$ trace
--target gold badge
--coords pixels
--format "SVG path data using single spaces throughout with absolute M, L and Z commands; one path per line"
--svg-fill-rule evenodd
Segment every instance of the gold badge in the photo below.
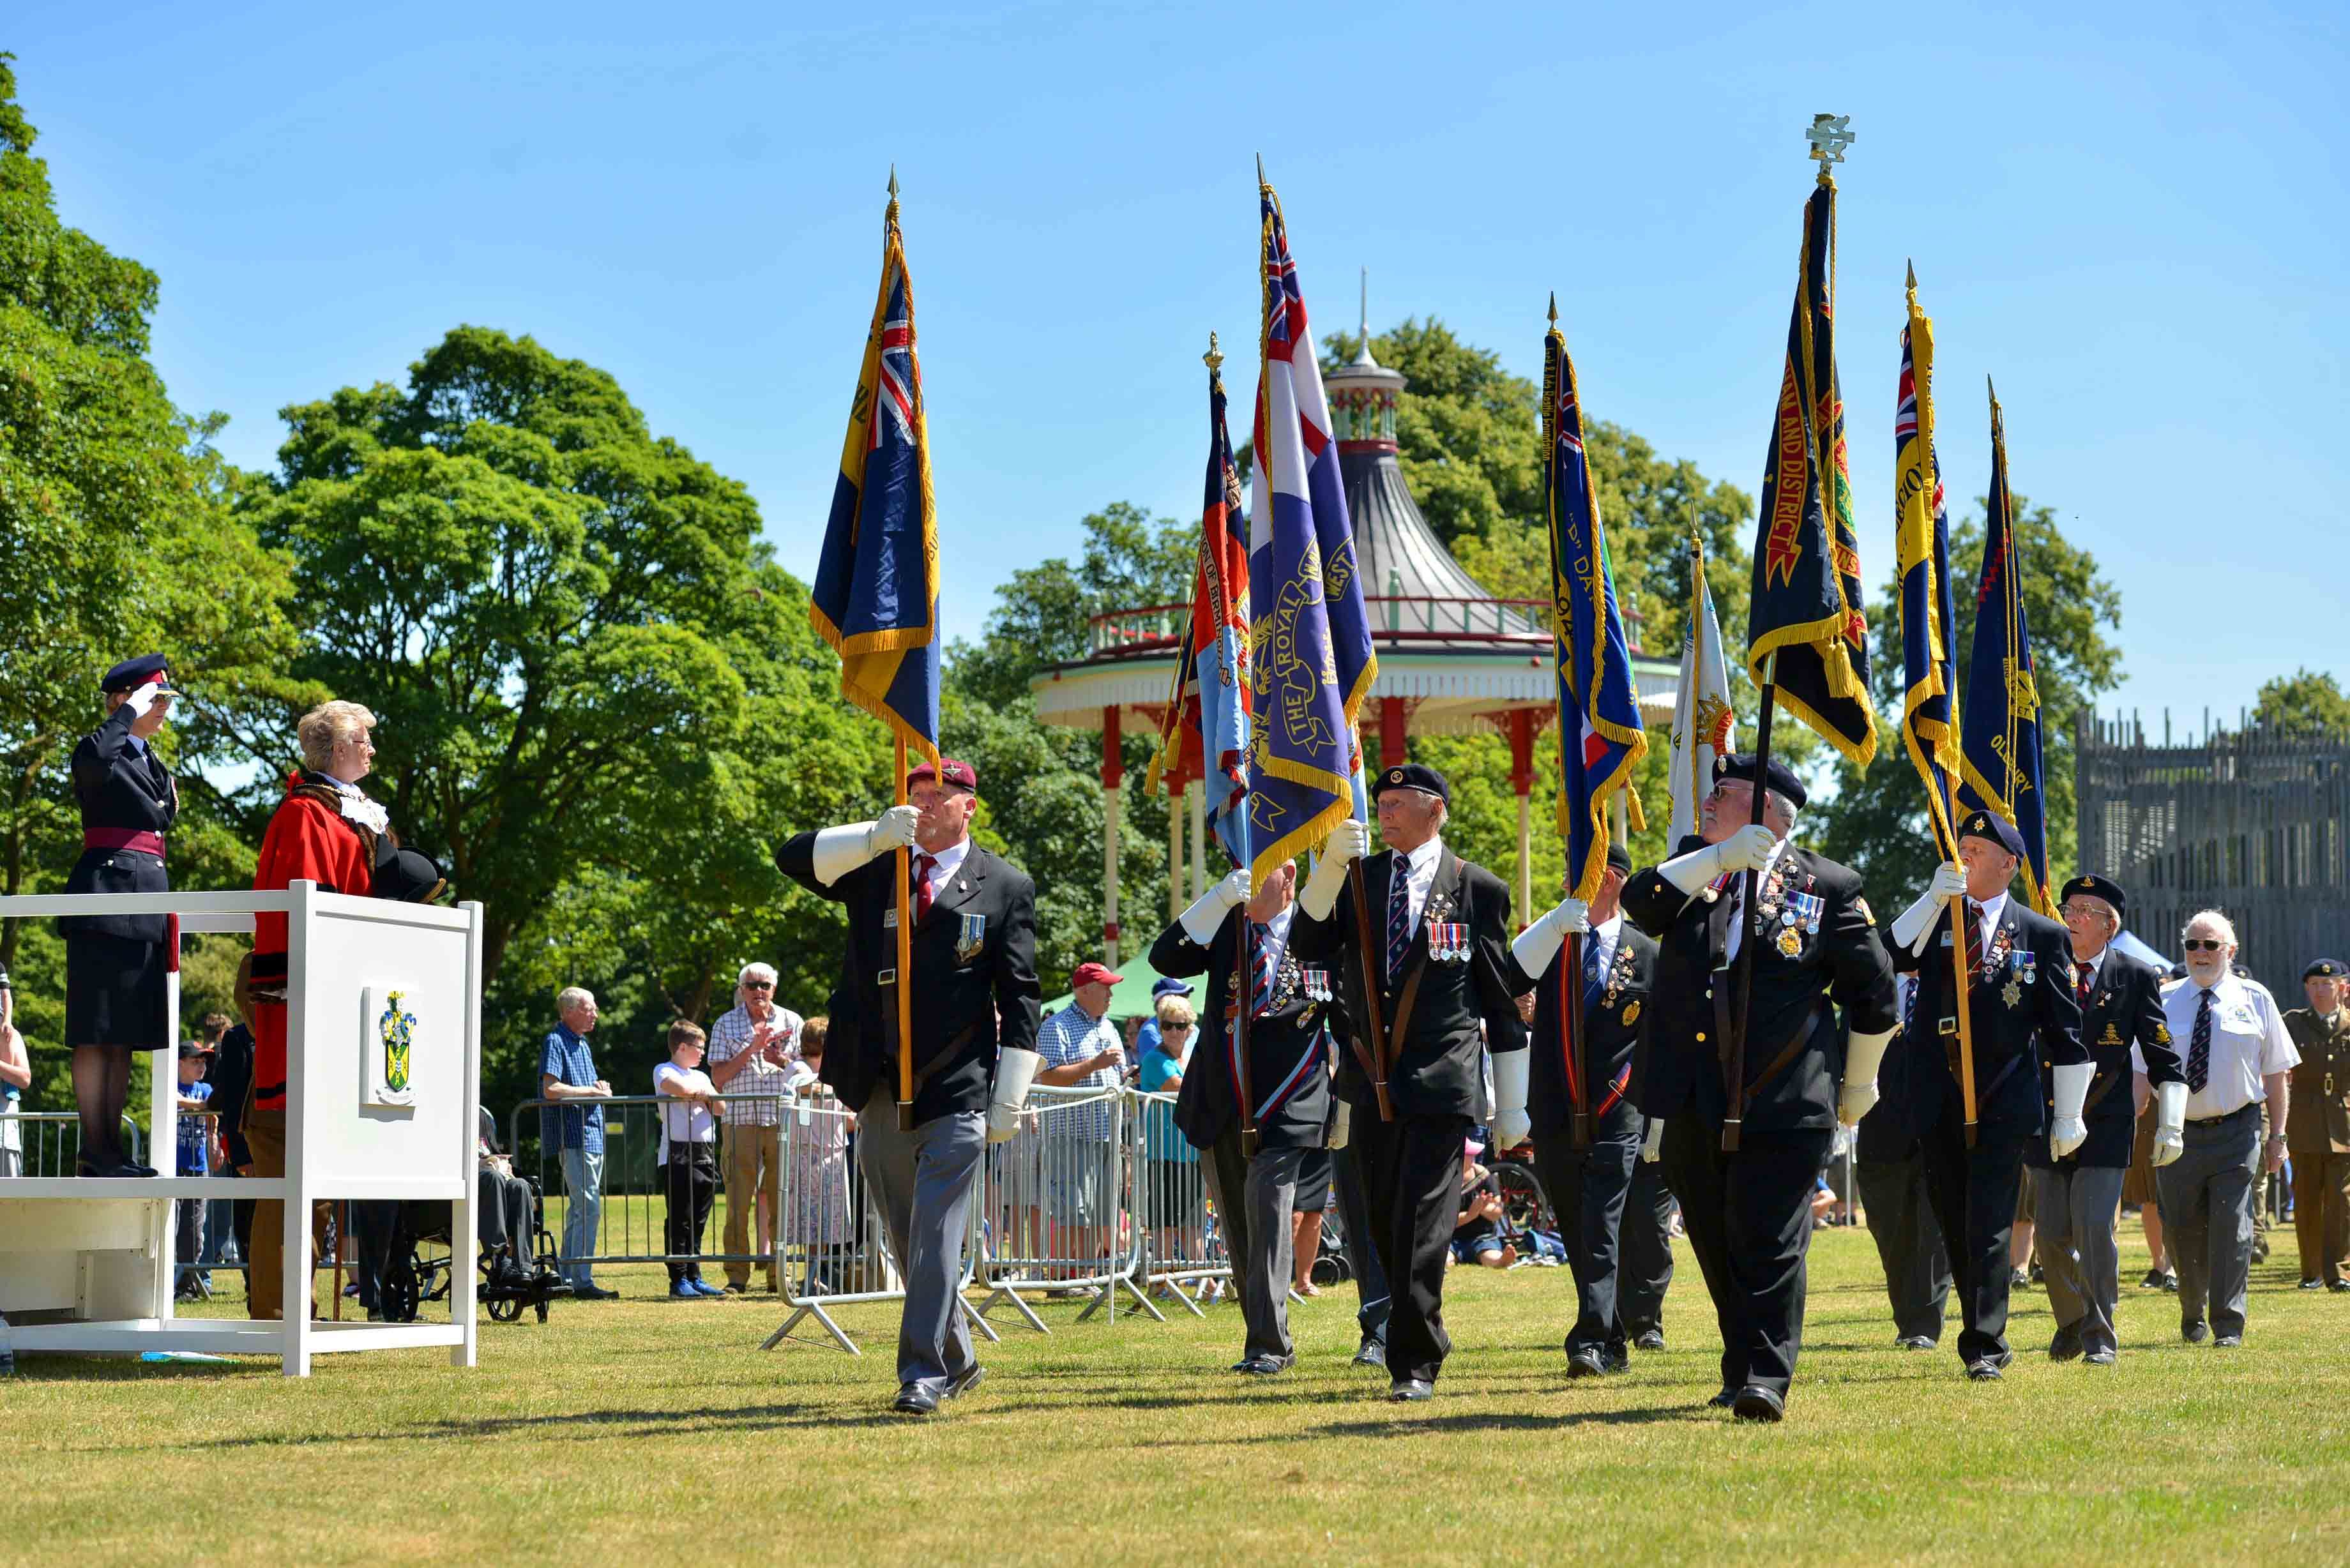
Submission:
M 1636 1023 L 1641 1012 L 1641 1002 L 1637 999 L 1627 1002 L 1620 1016 L 1622 1023 L 1628 1026 Z
M 1800 935 L 1794 928 L 1783 928 L 1779 934 L 1777 944 L 1778 950 L 1783 955 L 1791 958 L 1799 956 L 1802 946 Z
M 2022 998 L 2022 987 L 2016 980 L 2011 979 L 2002 989 L 2002 1000 L 2008 1008 L 2012 1009 L 2020 1005 Z
M 1856 898 L 1855 907 L 1866 925 L 1872 927 L 1875 925 L 1874 916 L 1865 898 Z
M 2157 1024 L 2155 1032 L 2155 1044 L 2167 1046 L 2172 1044 L 2172 1038 L 2165 1024 Z

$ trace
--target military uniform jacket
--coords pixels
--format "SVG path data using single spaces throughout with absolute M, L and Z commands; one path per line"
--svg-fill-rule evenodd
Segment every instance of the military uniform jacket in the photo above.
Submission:
M 1747 1086 L 1743 1127 L 1756 1132 L 1828 1129 L 1834 1126 L 1846 1035 L 1835 1011 L 1841 1006 L 1854 1032 L 1882 1033 L 1896 1025 L 1893 976 L 1856 873 L 1790 843 L 1758 882 L 1756 908 L 1742 942 L 1754 942 L 1752 1022 L 1743 1057 Z M 1686 895 L 1655 868 L 1638 873 L 1625 887 L 1626 914 L 1659 942 L 1650 1044 L 1632 1088 L 1636 1102 L 1651 1117 L 1696 1116 L 1717 1127 L 1728 1116 L 1729 1032 L 1736 1008 L 1736 971 L 1727 953 L 1734 879 L 1713 898 Z M 1700 844 L 1690 837 L 1681 853 Z
M 71 781 L 85 831 L 167 834 L 175 821 L 178 801 L 175 781 L 151 747 L 134 745 L 130 728 L 136 716 L 128 703 L 118 706 L 96 730 L 79 741 L 71 759 Z M 85 847 L 64 888 L 68 893 L 151 893 L 170 890 L 166 867 L 161 855 L 124 848 Z M 57 923 L 62 936 L 94 935 L 159 943 L 169 939 L 168 915 L 68 916 Z
M 2077 1151 L 2056 1164 L 2061 1169 L 2080 1167 L 2127 1168 L 2132 1162 L 2137 1120 L 2133 1085 L 2132 1044 L 2140 1049 L 2150 1084 L 2185 1081 L 2180 1053 L 2168 1030 L 2161 1001 L 2161 974 L 2150 966 L 2108 948 L 2101 961 L 2080 1025 L 2079 1039 L 2095 1066 L 2085 1101 L 2086 1139 Z M 2043 1108 L 2052 1124 L 2054 1114 L 2054 1066 L 2043 1062 L 2041 1072 Z M 2025 1146 L 2026 1164 L 2045 1168 L 2052 1163 L 2046 1141 L 2035 1138 Z M 2072 961 L 2068 945 L 2064 975 L 2069 985 Z
M 1650 996 L 1657 968 L 1658 944 L 1627 919 L 1620 924 L 1616 948 L 1596 995 L 1586 990 L 1580 1078 L 1594 1138 L 1639 1136 L 1641 1116 L 1629 1093 L 1636 1054 L 1650 1015 Z M 1562 982 L 1583 985 L 1579 972 L 1569 981 L 1568 949 L 1563 944 L 1549 971 L 1534 984 L 1536 1002 L 1532 1034 L 1528 1109 L 1534 1138 L 1567 1137 L 1576 1105 L 1568 1094 L 1564 1044 Z
M 1524 1048 L 1526 1035 L 1513 1000 L 1530 985 L 1509 952 L 1510 898 L 1506 887 L 1487 869 L 1460 858 L 1448 846 L 1440 848 L 1428 898 L 1404 962 L 1391 984 L 1383 972 L 1367 977 L 1378 992 L 1380 1018 L 1391 1033 L 1397 1033 L 1399 1001 L 1418 974 L 1411 1012 L 1395 1040 L 1388 1085 L 1390 1101 L 1399 1115 L 1479 1116 L 1482 1079 L 1481 1045 L 1497 1053 Z M 1342 971 L 1347 1016 L 1368 1048 L 1368 1012 L 1360 1005 L 1365 981 L 1351 877 L 1324 919 L 1315 920 L 1301 909 L 1291 931 L 1292 950 L 1303 965 L 1333 965 Z M 1389 883 L 1401 857 L 1386 850 L 1362 862 L 1362 887 L 1370 908 L 1376 966 L 1383 971 Z M 1376 1107 L 1376 1088 L 1351 1049 L 1339 1057 L 1336 1093 L 1355 1107 Z M 1447 928 L 1442 951 L 1431 957 L 1430 926 Z
M 1322 1147 L 1330 1106 L 1330 1014 L 1336 976 L 1331 969 L 1308 966 L 1297 958 L 1295 937 L 1303 914 L 1292 918 L 1289 943 L 1274 973 L 1272 1010 L 1250 1019 L 1248 1073 L 1262 1147 Z M 1209 1148 L 1240 1120 L 1232 1048 L 1233 1018 L 1246 987 L 1246 968 L 1239 951 L 1242 920 L 1227 917 L 1208 948 L 1192 941 L 1179 921 L 1170 925 L 1154 942 L 1148 961 L 1163 977 L 1207 976 L 1195 1043 L 1179 1090 L 1173 1120 L 1187 1140 L 1199 1149 Z
M 2285 1012 L 2282 1021 L 2302 1059 L 2293 1071 L 2286 1127 L 2288 1149 L 2294 1154 L 2327 1152 L 2350 1153 L 2350 1006 L 2339 1006 L 2330 1014 L 2322 1016 L 2307 1006 Z
M 985 1109 L 999 1047 L 1034 1050 L 1039 1023 L 1040 989 L 1035 969 L 1035 896 L 1032 879 L 1016 867 L 974 844 L 912 931 L 910 991 L 916 1121 Z M 896 855 L 883 855 L 848 872 L 827 888 L 813 873 L 813 832 L 785 842 L 775 857 L 783 873 L 817 896 L 846 906 L 847 936 L 841 977 L 830 997 L 831 1035 L 821 1075 L 847 1106 L 863 1106 L 876 1091 L 891 1102 L 899 1094 L 893 1002 L 886 1002 L 880 977 L 897 966 Z
M 2062 927 L 2010 896 L 1969 987 L 1979 1133 L 1983 1137 L 2033 1138 L 2048 1129 L 2047 1069 L 2091 1060 L 2081 1041 L 2081 1009 L 2074 992 L 2069 940 Z M 1950 921 L 1946 914 L 1939 921 L 1922 957 L 1898 944 L 1891 959 L 1897 970 L 1918 975 L 1907 1068 L 1912 1108 L 1926 1116 L 1952 1078 L 1947 1042 L 1958 1039 Z

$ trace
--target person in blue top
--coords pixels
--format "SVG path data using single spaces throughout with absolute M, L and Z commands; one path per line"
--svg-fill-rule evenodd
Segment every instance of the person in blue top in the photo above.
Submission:
M 567 1199 L 561 1271 L 577 1300 L 613 1299 L 619 1293 L 597 1287 L 592 1279 L 592 1261 L 598 1233 L 604 1158 L 604 1117 L 599 1108 L 581 1107 L 541 1111 L 542 1145 L 559 1149 Z M 583 988 L 567 987 L 556 995 L 559 1024 L 543 1042 L 541 1069 L 541 1097 L 555 1101 L 606 1099 L 613 1094 L 609 1084 L 599 1077 L 586 1037 L 595 1028 L 599 1013 L 594 995 Z
M 1188 981 L 1173 977 L 1163 977 L 1154 984 L 1151 995 L 1152 1014 L 1142 1021 L 1133 1042 L 1133 1055 L 1138 1067 L 1149 1061 L 1162 1040 L 1162 1023 L 1159 1009 L 1167 997 L 1188 998 L 1194 989 Z
M 1140 1057 L 1137 1085 L 1142 1095 L 1163 1096 L 1143 1106 L 1146 1163 L 1145 1222 L 1154 1232 L 1155 1257 L 1163 1267 L 1169 1261 L 1199 1257 L 1198 1231 L 1203 1219 L 1187 1168 L 1193 1161 L 1193 1152 L 1174 1121 L 1174 1103 L 1183 1083 L 1182 1064 L 1193 1043 L 1196 1016 L 1185 995 L 1192 989 L 1180 981 L 1163 980 L 1154 989 L 1154 1013 L 1138 1034 L 1137 1048 Z M 1162 1283 L 1157 1293 L 1164 1296 L 1170 1288 Z
M 216 1053 L 212 1046 L 192 1039 L 178 1045 L 178 1106 L 175 1172 L 181 1177 L 204 1177 L 212 1171 L 208 1155 L 216 1138 L 216 1119 L 205 1114 L 214 1087 L 203 1080 Z M 175 1293 L 180 1299 L 195 1299 L 209 1294 L 210 1275 L 200 1268 L 205 1200 L 185 1197 L 176 1202 L 176 1259 L 178 1266 Z

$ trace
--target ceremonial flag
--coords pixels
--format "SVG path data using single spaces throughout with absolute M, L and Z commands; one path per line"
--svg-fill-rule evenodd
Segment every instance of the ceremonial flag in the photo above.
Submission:
M 1721 638 L 1706 576 L 1701 543 L 1693 537 L 1690 551 L 1691 590 L 1689 619 L 1684 633 L 1673 727 L 1669 846 L 1699 832 L 1699 805 L 1711 788 L 1714 759 L 1734 752 L 1734 718 Z
M 936 521 L 910 291 L 903 254 L 894 174 L 887 213 L 882 274 L 812 593 L 810 618 L 816 628 L 842 656 L 841 695 L 882 720 L 908 749 L 934 763 L 938 760 L 940 665 Z
M 1957 848 L 1951 791 L 1960 768 L 1953 594 L 1950 573 L 1948 521 L 1934 437 L 1932 324 L 1918 306 L 1914 273 L 1908 282 L 1908 322 L 1902 333 L 1896 430 L 1896 518 L 1900 620 L 1905 673 L 1902 733 L 1906 750 L 1925 783 L 1939 854 L 1953 858 Z
M 1853 521 L 1840 392 L 1833 344 L 1834 309 L 1835 187 L 1825 169 L 1806 208 L 1803 253 L 1754 548 L 1749 634 L 1749 672 L 1758 683 L 1775 685 L 1776 697 L 1850 760 L 1866 766 L 1876 752 L 1875 713 L 1868 688 L 1868 653 L 1860 565 Z
M 1150 763 L 1145 787 L 1155 790 L 1183 753 L 1187 735 L 1197 735 L 1207 777 L 1206 818 L 1236 867 L 1250 865 L 1247 763 L 1251 726 L 1248 525 L 1227 433 L 1225 393 L 1220 377 L 1221 358 L 1211 338 L 1210 355 L 1211 444 L 1207 465 L 1202 531 L 1191 607 L 1159 751 Z
M 1981 571 L 1964 709 L 1963 768 L 1959 795 L 1961 811 L 1985 807 L 2003 815 L 2018 828 L 2026 846 L 2023 869 L 2029 905 L 2054 919 L 2056 912 L 2048 878 L 2042 742 L 2036 678 L 2021 590 L 2022 568 L 2008 481 L 2002 411 L 1994 392 L 1991 398 L 1992 463 Z
M 1260 177 L 1263 296 L 1260 382 L 1254 417 L 1250 546 L 1252 678 L 1251 841 L 1256 886 L 1278 864 L 1320 844 L 1338 819 L 1361 811 L 1356 723 L 1377 670 L 1336 450 L 1306 313 L 1277 196 Z
M 1548 462 L 1547 509 L 1551 561 L 1555 674 L 1558 685 L 1561 760 L 1558 828 L 1565 842 L 1574 897 L 1587 902 L 1596 898 L 1607 868 L 1608 798 L 1622 792 L 1632 827 L 1643 827 L 1639 797 L 1630 776 L 1647 750 L 1602 521 L 1590 485 L 1576 378 L 1556 320 L 1554 302 L 1544 356 L 1544 419 Z

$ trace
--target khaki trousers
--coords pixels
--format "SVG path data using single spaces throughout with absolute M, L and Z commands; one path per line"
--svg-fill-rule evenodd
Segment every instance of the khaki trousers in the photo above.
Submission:
M 2350 1155 L 2321 1148 L 2292 1153 L 2296 1236 L 2300 1253 L 2300 1274 L 2303 1279 L 2322 1279 L 2329 1284 L 2344 1278 L 2345 1257 L 2350 1257 Z
M 284 1203 L 275 1199 L 255 1202 L 247 1262 L 248 1315 L 255 1321 L 283 1318 Z M 260 1109 L 248 1103 L 244 1113 L 243 1130 L 253 1158 L 251 1174 L 257 1178 L 275 1178 L 286 1175 L 286 1111 Z M 312 1220 L 314 1262 L 324 1254 L 331 1207 L 326 1200 L 314 1202 Z M 307 1299 L 311 1316 L 318 1314 L 314 1293 Z
M 757 1197 L 775 1189 L 778 1179 L 779 1127 L 729 1124 L 724 1132 L 724 1161 L 727 1211 L 723 1233 L 723 1251 L 739 1256 L 753 1251 L 752 1231 Z M 771 1293 L 778 1288 L 772 1231 L 759 1238 L 756 1251 L 763 1256 L 766 1285 Z M 751 1272 L 750 1262 L 732 1260 L 723 1265 L 729 1283 L 747 1288 Z

